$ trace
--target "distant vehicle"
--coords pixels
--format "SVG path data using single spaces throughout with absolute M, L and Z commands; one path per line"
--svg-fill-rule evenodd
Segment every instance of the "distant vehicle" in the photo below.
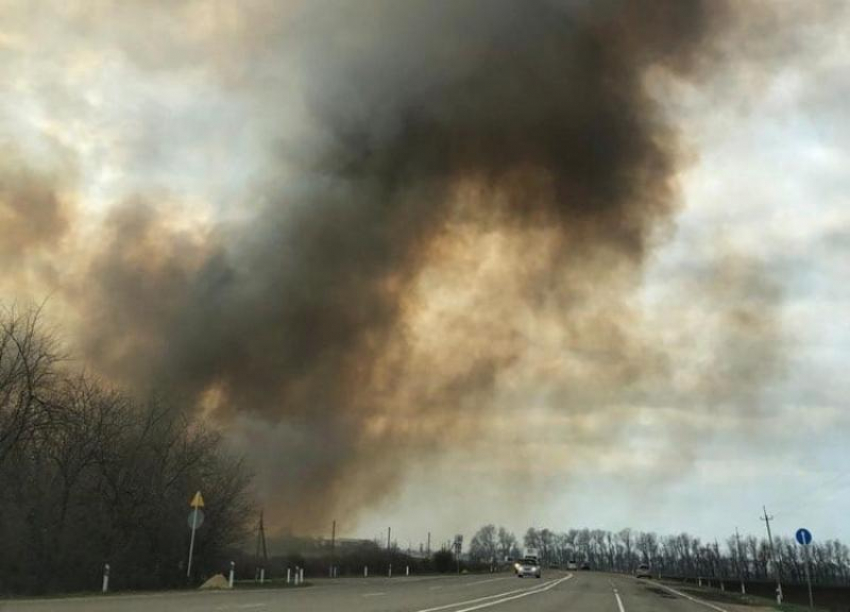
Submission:
M 581 570 L 588 571 L 591 569 L 589 564 L 586 562 L 581 565 Z
M 537 559 L 532 557 L 527 557 L 519 560 L 515 565 L 515 569 L 517 577 L 522 578 L 528 576 L 532 576 L 540 579 L 542 574 L 542 569 Z
M 645 578 L 650 579 L 652 578 L 650 566 L 647 564 L 640 564 L 635 571 L 635 578 Z
M 576 570 L 578 569 L 578 565 L 576 561 L 574 560 L 569 560 L 567 564 L 567 570 Z

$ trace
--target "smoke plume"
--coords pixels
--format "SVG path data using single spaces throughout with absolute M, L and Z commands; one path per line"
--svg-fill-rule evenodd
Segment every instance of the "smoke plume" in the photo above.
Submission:
M 265 43 L 220 41 L 214 64 L 222 87 L 239 90 L 249 119 L 265 126 L 275 141 L 250 183 L 227 207 L 240 213 L 218 223 L 186 223 L 168 198 L 144 192 L 111 210 L 73 296 L 82 318 L 80 338 L 86 357 L 111 378 L 146 388 L 168 388 L 189 399 L 222 427 L 238 431 L 260 471 L 261 490 L 279 509 L 277 522 L 310 529 L 335 512 L 355 511 L 393 492 L 408 463 L 456 443 L 472 443 L 513 406 L 538 402 L 559 410 L 583 413 L 607 402 L 645 397 L 646 381 L 665 377 L 671 366 L 663 350 L 650 342 L 632 300 L 648 254 L 670 229 L 677 207 L 676 174 L 684 160 L 677 135 L 646 88 L 648 74 L 695 78 L 714 58 L 713 42 L 728 18 L 723 2 L 667 0 L 609 2 L 469 0 L 461 2 L 359 2 L 291 7 L 279 29 L 266 11 L 245 11 L 242 28 L 259 32 Z M 304 126 L 279 128 L 276 108 L 289 84 L 298 83 Z M 523 384 L 567 371 L 576 384 L 532 398 L 519 391 Z

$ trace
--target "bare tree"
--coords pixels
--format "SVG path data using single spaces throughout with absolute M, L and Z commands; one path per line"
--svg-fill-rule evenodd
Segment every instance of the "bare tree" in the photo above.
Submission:
M 529 527 L 524 535 L 523 542 L 527 554 L 529 550 L 533 550 L 539 552 L 542 546 L 540 532 L 536 529 L 532 527 Z
M 471 539 L 469 547 L 469 555 L 472 560 L 492 563 L 496 560 L 498 548 L 497 531 L 495 525 L 489 524 L 480 528 Z
M 20 310 L 16 307 L 0 310 L 0 463 L 4 462 L 15 446 L 29 439 L 38 428 L 42 427 L 48 422 L 51 391 L 57 377 L 57 364 L 62 360 L 55 339 L 45 331 L 40 322 L 40 309 Z
M 517 540 L 514 534 L 510 532 L 503 527 L 499 527 L 497 536 L 498 540 L 499 553 L 501 560 L 515 557 L 515 551 L 517 547 Z
M 632 571 L 634 568 L 634 564 L 632 556 L 632 534 L 631 529 L 626 528 L 617 533 L 617 537 L 624 547 L 625 564 L 624 567 L 626 571 Z
M 185 581 L 186 518 L 190 496 L 202 488 L 208 503 L 196 567 L 200 575 L 217 569 L 228 549 L 242 542 L 247 520 L 252 513 L 251 476 L 239 459 L 227 453 L 221 435 L 204 427 L 186 407 L 162 394 L 140 403 L 86 375 L 70 373 L 60 366 L 61 356 L 51 335 L 44 332 L 38 311 L 5 310 L 0 317 L 0 542 L 0 589 L 4 592 L 43 592 L 94 588 L 102 565 L 107 561 L 114 567 L 112 586 L 143 588 L 175 586 Z

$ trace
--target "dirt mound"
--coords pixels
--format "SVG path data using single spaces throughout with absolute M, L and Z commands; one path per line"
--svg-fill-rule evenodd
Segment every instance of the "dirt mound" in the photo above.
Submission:
M 213 576 L 201 585 L 199 589 L 205 590 L 224 589 L 228 589 L 230 588 L 228 580 L 223 574 L 218 574 Z

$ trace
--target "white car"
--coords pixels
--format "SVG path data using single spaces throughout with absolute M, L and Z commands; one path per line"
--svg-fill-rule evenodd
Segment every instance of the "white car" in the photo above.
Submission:
M 652 578 L 650 566 L 647 564 L 640 564 L 635 571 L 635 578 L 645 578 L 650 579 Z
M 569 570 L 573 571 L 578 569 L 578 565 L 576 561 L 574 560 L 569 560 L 567 564 L 567 570 Z
M 522 578 L 528 576 L 532 576 L 537 578 L 541 578 L 541 567 L 539 562 L 536 558 L 528 557 L 527 558 L 521 559 L 515 564 L 515 569 L 517 577 Z

